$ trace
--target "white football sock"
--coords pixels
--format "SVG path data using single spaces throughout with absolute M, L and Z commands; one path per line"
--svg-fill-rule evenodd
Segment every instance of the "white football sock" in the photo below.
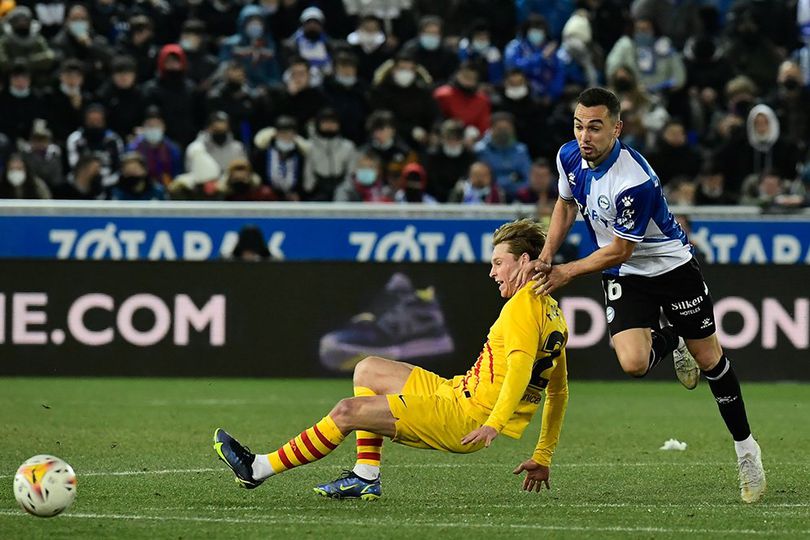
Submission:
M 357 463 L 353 469 L 353 473 L 361 478 L 366 480 L 373 481 L 380 477 L 380 467 L 372 465 Z
M 268 455 L 264 454 L 257 454 L 252 464 L 252 473 L 254 480 L 263 480 L 275 474 L 270 464 Z
M 758 446 L 752 435 L 749 435 L 749 437 L 742 441 L 735 441 L 734 444 L 736 453 L 738 458 L 742 458 L 745 454 L 749 454 L 755 455 L 757 451 Z

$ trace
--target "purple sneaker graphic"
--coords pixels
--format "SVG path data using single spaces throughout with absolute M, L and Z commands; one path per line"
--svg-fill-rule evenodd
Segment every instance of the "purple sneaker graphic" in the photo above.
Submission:
M 355 365 L 366 356 L 373 355 L 396 360 L 406 360 L 453 353 L 454 343 L 445 326 L 444 316 L 436 299 L 433 287 L 414 289 L 408 276 L 397 272 L 390 279 L 369 310 L 355 315 L 346 326 L 322 336 L 320 344 L 320 357 L 322 365 L 333 371 L 352 371 Z

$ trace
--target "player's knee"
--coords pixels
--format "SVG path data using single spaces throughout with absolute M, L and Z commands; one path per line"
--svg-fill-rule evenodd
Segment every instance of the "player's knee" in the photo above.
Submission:
M 356 402 L 353 398 L 346 398 L 338 402 L 334 407 L 330 413 L 330 416 L 339 428 L 350 425 L 357 409 Z
M 353 375 L 353 380 L 354 386 L 364 386 L 368 387 L 374 379 L 375 366 L 379 363 L 380 357 L 368 356 L 359 362 L 355 367 Z
M 649 367 L 649 360 L 641 357 L 637 357 L 627 357 L 620 359 L 620 361 L 623 371 L 630 376 L 638 378 L 643 377 L 647 374 Z

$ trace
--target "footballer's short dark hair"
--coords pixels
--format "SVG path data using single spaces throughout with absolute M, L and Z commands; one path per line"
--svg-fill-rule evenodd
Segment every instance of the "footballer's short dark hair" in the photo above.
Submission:
M 605 106 L 608 110 L 610 116 L 618 121 L 620 115 L 621 105 L 617 96 L 610 90 L 600 87 L 592 87 L 581 92 L 578 98 L 577 103 L 586 107 Z

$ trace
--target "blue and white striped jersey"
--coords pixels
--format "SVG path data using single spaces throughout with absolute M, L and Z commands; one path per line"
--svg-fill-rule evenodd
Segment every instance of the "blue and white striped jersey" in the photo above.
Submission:
M 611 275 L 624 275 L 657 276 L 688 262 L 692 256 L 692 249 L 683 230 L 670 212 L 658 178 L 646 160 L 636 151 L 617 140 L 608 158 L 592 170 L 581 154 L 576 140 L 563 144 L 557 155 L 559 196 L 568 201 L 575 199 L 593 241 L 600 248 L 610 244 L 616 235 L 638 244 L 629 260 L 618 266 L 605 269 L 603 273 Z

